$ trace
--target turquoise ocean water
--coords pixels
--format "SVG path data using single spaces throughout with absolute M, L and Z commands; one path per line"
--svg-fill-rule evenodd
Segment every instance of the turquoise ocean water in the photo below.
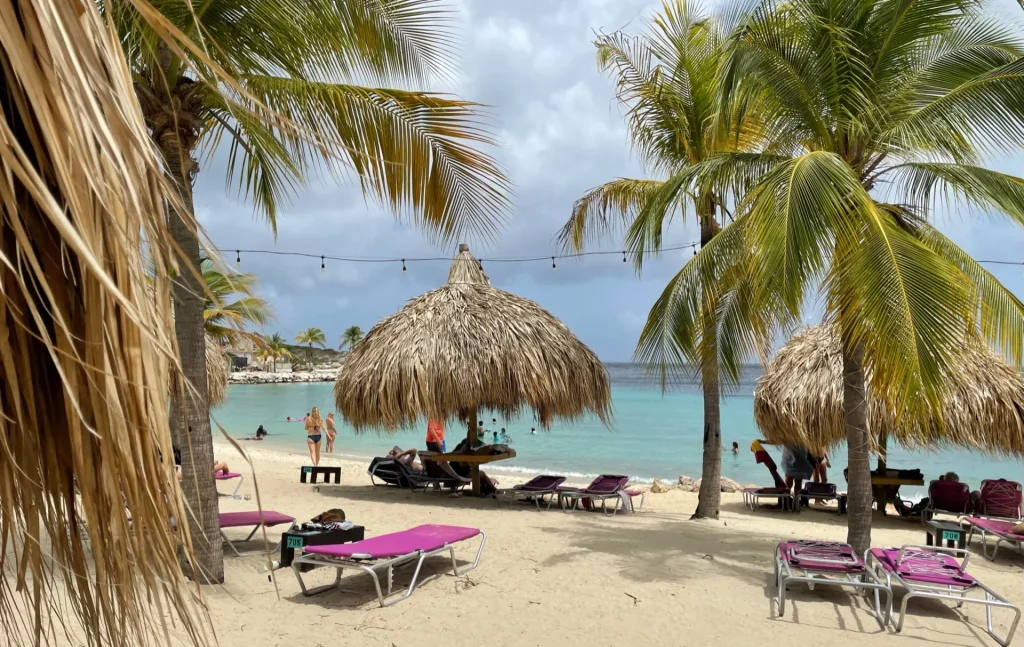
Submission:
M 497 428 L 506 427 L 518 458 L 501 464 L 501 468 L 530 473 L 556 473 L 579 477 L 607 473 L 623 473 L 644 481 L 656 478 L 675 480 L 681 474 L 700 477 L 702 449 L 702 400 L 698 382 L 683 378 L 674 381 L 665 392 L 637 367 L 629 364 L 609 364 L 615 414 L 610 430 L 593 418 L 570 424 L 555 423 L 550 430 L 529 435 L 533 420 L 525 416 L 518 420 L 497 420 Z M 251 436 L 261 423 L 271 434 L 261 446 L 306 454 L 303 423 L 285 421 L 286 416 L 302 417 L 315 405 L 325 414 L 333 410 L 332 383 L 230 385 L 227 402 L 213 412 L 213 419 L 235 437 Z M 724 445 L 723 474 L 742 483 L 768 484 L 770 480 L 764 466 L 756 465 L 748 448 L 751 439 L 760 437 L 753 419 L 752 392 L 761 367 L 748 366 L 738 387 L 723 402 L 721 412 Z M 912 452 L 890 446 L 890 467 L 922 469 L 927 480 L 951 470 L 957 472 L 963 481 L 977 488 L 982 478 L 1007 478 L 1024 482 L 1024 466 L 1021 462 L 954 450 Z M 424 447 L 425 426 L 384 435 L 372 432 L 357 434 L 339 418 L 336 454 L 361 457 L 382 455 L 395 444 L 405 447 Z M 842 471 L 846 464 L 845 448 L 837 448 L 833 453 L 829 480 L 844 487 Z M 449 449 L 466 433 L 450 423 L 445 433 Z M 734 440 L 740 444 L 740 453 L 734 456 L 728 449 Z M 491 428 L 492 414 L 481 411 L 486 427 Z M 768 448 L 778 462 L 780 450 Z

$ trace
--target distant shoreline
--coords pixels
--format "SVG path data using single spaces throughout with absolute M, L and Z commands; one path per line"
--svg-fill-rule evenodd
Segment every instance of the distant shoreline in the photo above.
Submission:
M 332 382 L 337 378 L 338 369 L 328 369 L 305 372 L 278 373 L 239 371 L 229 373 L 228 378 L 229 384 L 270 384 L 293 383 Z

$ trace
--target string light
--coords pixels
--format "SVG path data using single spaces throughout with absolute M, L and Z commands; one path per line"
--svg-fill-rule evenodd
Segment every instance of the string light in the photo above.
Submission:
M 321 272 L 324 273 L 325 271 L 325 267 L 324 256 L 321 256 Z
M 556 268 L 555 257 L 553 256 L 551 257 L 552 263 L 552 270 L 555 270 Z
M 240 256 L 240 251 L 238 250 L 236 250 L 236 265 L 240 265 L 241 261 Z
M 694 246 L 693 251 L 693 256 L 696 257 L 698 250 L 697 246 Z
M 623 256 L 622 261 L 624 263 L 628 262 L 627 261 L 626 254 L 624 250 L 622 253 Z
M 402 259 L 402 273 L 405 274 L 406 274 L 407 270 L 405 262 L 405 259 Z

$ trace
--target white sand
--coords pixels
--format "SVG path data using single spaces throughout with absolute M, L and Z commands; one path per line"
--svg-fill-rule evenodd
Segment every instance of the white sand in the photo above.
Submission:
M 768 510 L 751 513 L 743 508 L 739 495 L 724 495 L 721 521 L 688 521 L 697 495 L 676 490 L 663 494 L 649 494 L 642 514 L 609 517 L 587 512 L 537 511 L 530 505 L 507 506 L 492 499 L 459 498 L 370 486 L 365 464 L 328 458 L 321 463 L 343 465 L 343 484 L 313 487 L 298 483 L 299 469 L 309 458 L 255 448 L 251 451 L 264 509 L 286 512 L 303 521 L 331 507 L 340 507 L 371 536 L 430 522 L 478 527 L 488 534 L 481 566 L 463 577 L 444 575 L 425 581 L 411 598 L 385 610 L 378 606 L 369 577 L 355 574 L 346 584 L 358 593 L 329 592 L 305 599 L 290 569 L 275 571 L 279 596 L 269 579 L 264 556 L 237 557 L 226 552 L 226 586 L 205 589 L 220 645 L 255 647 L 347 645 L 397 647 L 536 645 L 634 646 L 689 645 L 893 645 L 897 644 L 994 645 L 984 632 L 984 609 L 965 605 L 962 613 L 943 603 L 916 599 L 901 637 L 880 629 L 863 599 L 831 586 L 810 592 L 805 585 L 793 585 L 784 619 L 773 617 L 775 588 L 770 564 L 775 543 L 786 538 L 845 539 L 845 519 L 832 511 L 806 511 L 798 515 Z M 1018 604 L 1024 604 L 1021 575 L 1024 559 L 1007 550 L 994 564 L 972 553 L 970 571 Z M 890 518 L 875 524 L 874 545 L 923 543 L 924 533 L 918 524 Z M 217 454 L 247 476 L 239 494 L 255 495 L 253 477 L 232 448 L 218 445 Z M 256 509 L 253 500 L 221 499 L 221 511 Z M 326 584 L 333 578 L 333 570 L 321 569 L 306 576 L 308 584 Z M 460 560 L 472 559 L 475 542 L 456 551 Z M 1005 632 L 1010 614 L 997 613 L 997 630 Z M 409 568 L 396 573 L 397 586 L 409 581 Z M 229 537 L 245 537 L 237 529 Z

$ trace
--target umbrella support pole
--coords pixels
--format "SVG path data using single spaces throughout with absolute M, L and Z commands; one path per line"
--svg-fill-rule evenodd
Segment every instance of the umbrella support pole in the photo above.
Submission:
M 471 451 L 477 441 L 477 409 L 473 408 L 469 412 L 467 423 L 467 451 Z M 480 480 L 480 468 L 478 464 L 471 465 L 472 492 L 474 496 L 480 496 L 481 491 Z

